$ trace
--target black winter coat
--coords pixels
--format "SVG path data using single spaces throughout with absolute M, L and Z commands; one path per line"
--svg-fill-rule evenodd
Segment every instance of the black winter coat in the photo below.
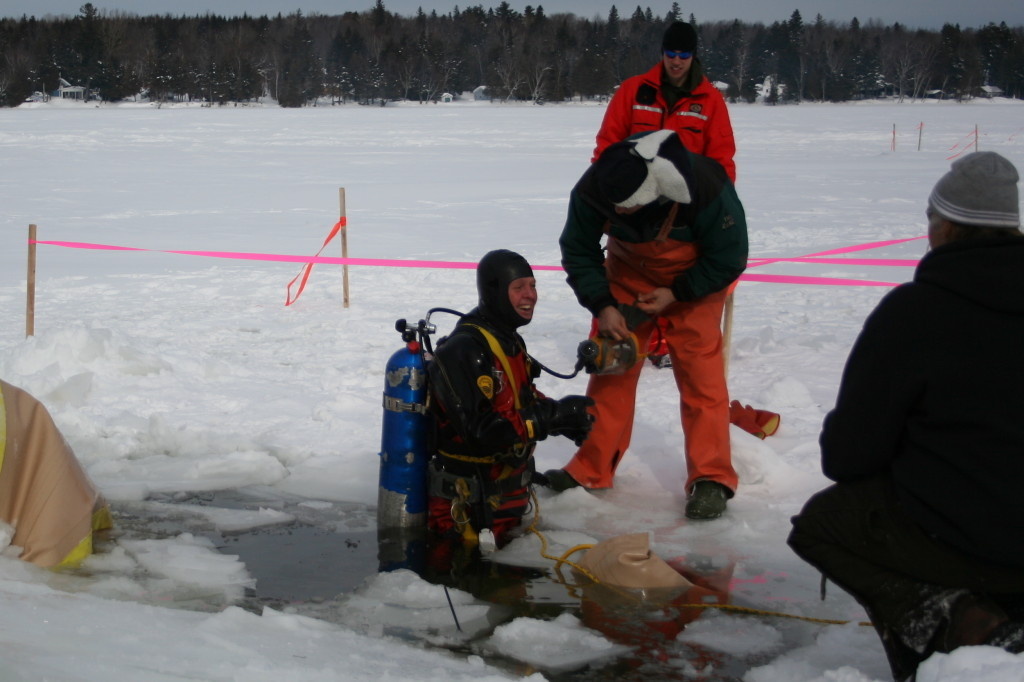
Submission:
M 834 410 L 826 417 L 820 439 L 823 472 L 837 483 L 889 472 L 905 510 L 931 535 L 974 556 L 1000 564 L 1024 568 L 1024 547 L 1019 530 L 1024 519 L 1024 238 L 1010 241 L 961 241 L 936 248 L 920 261 L 913 281 L 890 292 L 867 319 L 847 361 Z

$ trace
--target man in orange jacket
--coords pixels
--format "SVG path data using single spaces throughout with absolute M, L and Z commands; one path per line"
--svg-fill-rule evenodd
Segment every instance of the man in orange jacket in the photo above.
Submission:
M 596 160 L 607 147 L 638 133 L 667 129 L 675 131 L 689 151 L 711 158 L 721 164 L 732 182 L 736 181 L 735 155 L 736 147 L 729 114 L 723 97 L 704 75 L 703 66 L 696 55 L 697 35 L 692 25 L 682 22 L 673 22 L 663 36 L 661 61 L 646 73 L 629 78 L 621 84 L 610 102 L 597 137 L 597 143 L 592 160 Z

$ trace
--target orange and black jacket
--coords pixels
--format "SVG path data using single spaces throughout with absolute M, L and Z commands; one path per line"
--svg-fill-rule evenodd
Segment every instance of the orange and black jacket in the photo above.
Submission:
M 435 413 L 438 419 L 437 446 L 442 452 L 475 457 L 484 457 L 524 450 L 537 440 L 528 416 L 529 409 L 539 400 L 549 400 L 532 385 L 537 371 L 529 360 L 523 340 L 517 333 L 503 329 L 474 311 L 459 322 L 454 332 L 439 344 L 429 370 Z M 489 348 L 479 328 L 487 329 L 500 343 L 514 376 L 506 377 L 503 365 Z M 514 391 L 518 391 L 518 407 Z

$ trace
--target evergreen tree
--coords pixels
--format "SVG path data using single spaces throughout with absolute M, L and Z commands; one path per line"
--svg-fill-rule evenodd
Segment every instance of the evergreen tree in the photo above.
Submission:
M 93 3 L 85 3 L 74 18 L 0 19 L 0 105 L 15 106 L 34 90 L 55 91 L 59 76 L 109 101 L 144 93 L 154 100 L 239 102 L 270 94 L 287 106 L 304 106 L 328 95 L 332 102 L 382 103 L 397 97 L 433 99 L 442 93 L 486 85 L 499 96 L 541 101 L 608 96 L 624 78 L 647 71 L 658 59 L 661 36 L 669 22 L 681 19 L 680 3 L 674 1 L 668 14 L 656 16 L 649 7 L 635 6 L 626 20 L 615 4 L 604 18 L 561 13 L 548 17 L 541 5 L 528 5 L 521 15 L 505 0 L 492 7 L 473 5 L 444 14 L 419 10 L 407 18 L 388 11 L 382 0 L 375 0 L 370 9 L 333 16 L 295 14 L 254 17 L 101 15 Z M 1024 28 L 999 23 L 968 30 L 948 24 L 938 31 L 851 21 L 847 27 L 825 21 L 820 15 L 808 26 L 796 10 L 789 18 L 768 25 L 735 21 L 700 24 L 692 13 L 688 16 L 698 33 L 704 69 L 713 80 L 728 82 L 730 99 L 752 99 L 759 85 L 767 102 L 809 98 L 836 101 L 887 94 L 916 98 L 938 88 L 959 99 L 975 96 L 983 84 L 996 85 L 1012 96 L 1024 95 Z
M 279 105 L 283 107 L 300 107 L 314 100 L 322 91 L 318 75 L 317 60 L 312 50 L 312 40 L 300 11 L 289 17 L 290 31 L 281 46 L 278 67 L 280 74 L 279 87 L 277 97 Z
M 940 90 L 953 96 L 957 99 L 962 99 L 965 94 L 964 90 L 967 73 L 967 67 L 961 51 L 961 45 L 963 38 L 959 25 L 952 25 L 947 23 L 943 25 L 940 34 L 940 47 L 938 57 L 935 65 L 937 80 L 941 83 Z
M 101 69 L 103 52 L 103 44 L 99 28 L 98 10 L 92 4 L 87 2 L 80 9 L 80 15 L 76 17 L 77 35 L 74 41 L 74 47 L 77 53 L 78 63 L 74 73 L 77 78 L 84 82 L 88 91 Z

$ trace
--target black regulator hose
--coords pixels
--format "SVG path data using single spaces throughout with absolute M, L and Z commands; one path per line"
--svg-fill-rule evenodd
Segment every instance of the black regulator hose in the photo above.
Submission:
M 563 374 L 550 369 L 531 355 L 530 357 L 532 361 L 536 363 L 541 370 L 557 378 L 569 380 L 575 378 L 584 367 L 584 361 L 581 359 L 577 361 L 574 370 L 571 374 Z
M 436 327 L 430 324 L 430 318 L 434 313 L 441 312 L 453 315 L 462 319 L 466 314 L 450 308 L 436 307 L 428 310 L 425 319 L 419 321 L 415 329 L 421 343 L 422 348 L 429 354 L 433 354 L 432 345 L 429 338 L 430 334 L 436 332 Z M 575 378 L 583 368 L 585 364 L 585 359 L 581 356 L 571 374 L 563 374 L 550 369 L 530 354 L 530 359 L 543 371 L 557 378 L 568 380 Z M 400 319 L 399 323 L 404 325 L 405 321 Z

